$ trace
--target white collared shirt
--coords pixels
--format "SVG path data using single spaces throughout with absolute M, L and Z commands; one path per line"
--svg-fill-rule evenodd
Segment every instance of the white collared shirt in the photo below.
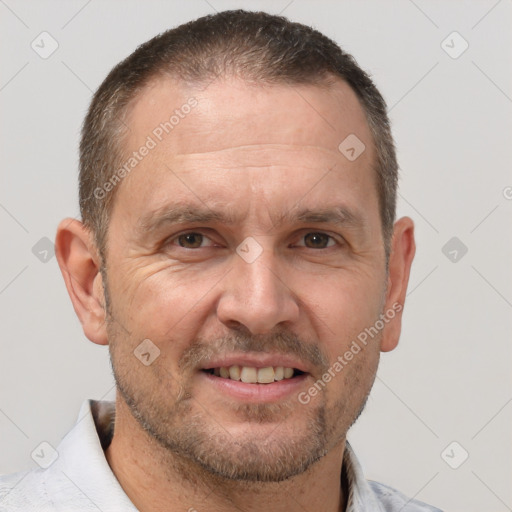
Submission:
M 0 477 L 0 512 L 74 512 L 136 512 L 137 510 L 125 493 L 112 471 L 105 457 L 104 450 L 111 440 L 114 415 L 115 411 L 114 402 L 87 400 L 83 404 L 76 424 L 64 438 L 54 453 L 49 445 L 43 445 L 35 458 L 39 456 L 43 467 Z M 353 451 L 347 441 L 343 462 L 348 481 L 349 497 L 346 512 L 441 512 L 440 510 L 415 500 L 410 500 L 396 490 L 375 482 L 370 482 L 365 479 L 360 465 Z

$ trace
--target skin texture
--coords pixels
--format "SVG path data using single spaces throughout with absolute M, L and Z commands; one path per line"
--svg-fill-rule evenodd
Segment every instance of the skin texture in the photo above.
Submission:
M 343 511 L 347 502 L 339 484 L 346 433 L 363 408 L 375 378 L 380 352 L 395 349 L 400 333 L 401 311 L 306 405 L 297 400 L 297 391 L 307 391 L 381 314 L 403 304 L 414 251 L 413 223 L 408 217 L 396 221 L 388 270 L 386 264 L 374 170 L 375 155 L 365 116 L 352 89 L 339 79 L 333 87 L 248 84 L 234 77 L 215 81 L 206 87 L 190 87 L 162 77 L 148 86 L 133 104 L 126 121 L 131 130 L 125 143 L 128 155 L 139 148 L 158 125 L 193 96 L 198 103 L 119 185 L 109 227 L 106 272 L 100 272 L 100 259 L 91 235 L 78 220 L 66 219 L 60 224 L 56 239 L 57 257 L 73 303 L 87 337 L 96 344 L 109 344 L 117 386 L 115 436 L 105 456 L 130 499 L 142 511 L 163 510 L 172 503 L 175 510 L 289 510 L 290 504 L 306 510 Z M 231 355 L 260 358 L 269 353 L 292 358 L 307 373 L 291 394 L 274 400 L 244 399 L 229 396 L 207 379 L 201 369 L 215 358 Z M 234 221 L 149 225 L 149 214 L 174 204 L 228 213 Z M 293 220 L 300 209 L 330 209 L 336 206 L 351 212 L 351 220 L 340 223 Z M 337 148 L 349 134 L 355 134 L 367 147 L 352 163 Z M 159 349 L 159 356 L 147 367 L 133 353 L 145 338 Z M 256 241 L 262 253 L 252 262 L 245 261 L 235 250 L 249 237 Z

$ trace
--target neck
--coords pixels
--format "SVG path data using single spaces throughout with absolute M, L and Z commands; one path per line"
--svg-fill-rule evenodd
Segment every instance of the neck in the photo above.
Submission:
M 176 510 L 220 512 L 265 510 L 269 512 L 289 511 L 291 506 L 300 510 L 322 510 L 326 512 L 344 511 L 346 507 L 346 497 L 340 485 L 342 461 L 345 444 L 344 440 L 305 472 L 282 482 L 261 482 L 231 481 L 210 473 L 194 462 L 170 452 L 144 431 L 133 417 L 124 402 L 117 396 L 115 430 L 112 442 L 106 450 L 106 458 L 113 472 L 135 507 L 142 512 L 150 512 L 168 509 L 170 503 Z

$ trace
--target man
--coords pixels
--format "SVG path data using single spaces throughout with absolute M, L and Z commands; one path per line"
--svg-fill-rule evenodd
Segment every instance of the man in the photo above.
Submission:
M 438 511 L 383 485 L 366 481 L 345 436 L 363 409 L 374 380 L 381 352 L 397 346 L 410 268 L 415 250 L 412 221 L 407 217 L 395 221 L 397 164 L 384 101 L 368 76 L 335 43 L 310 28 L 268 14 L 230 11 L 199 19 L 153 38 L 113 69 L 94 96 L 83 127 L 80 151 L 80 204 L 83 222 L 66 218 L 59 226 L 56 239 L 57 256 L 71 300 L 88 339 L 109 346 L 117 390 L 116 403 L 89 401 L 83 406 L 78 423 L 57 448 L 58 459 L 46 469 L 3 477 L 0 510 L 203 511 L 261 510 L 352 511 Z

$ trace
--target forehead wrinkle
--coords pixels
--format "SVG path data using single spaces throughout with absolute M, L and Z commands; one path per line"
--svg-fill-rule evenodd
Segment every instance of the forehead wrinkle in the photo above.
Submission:
M 337 150 L 316 146 L 293 145 L 283 144 L 251 144 L 217 149 L 209 151 L 188 153 L 175 153 L 172 158 L 175 164 L 182 165 L 189 162 L 198 163 L 202 162 L 209 163 L 214 160 L 216 165 L 232 165 L 236 163 L 249 164 L 253 167 L 266 167 L 283 165 L 290 165 L 292 158 L 300 161 L 301 168 L 317 168 L 326 164 L 334 159 L 338 161 L 342 155 Z
M 212 153 L 244 151 L 272 150 L 291 151 L 299 151 L 311 149 L 329 152 L 334 152 L 330 148 L 313 145 L 265 143 L 254 144 L 247 144 L 236 146 L 228 146 L 214 150 L 190 153 L 175 153 L 179 156 L 186 155 L 199 155 Z

